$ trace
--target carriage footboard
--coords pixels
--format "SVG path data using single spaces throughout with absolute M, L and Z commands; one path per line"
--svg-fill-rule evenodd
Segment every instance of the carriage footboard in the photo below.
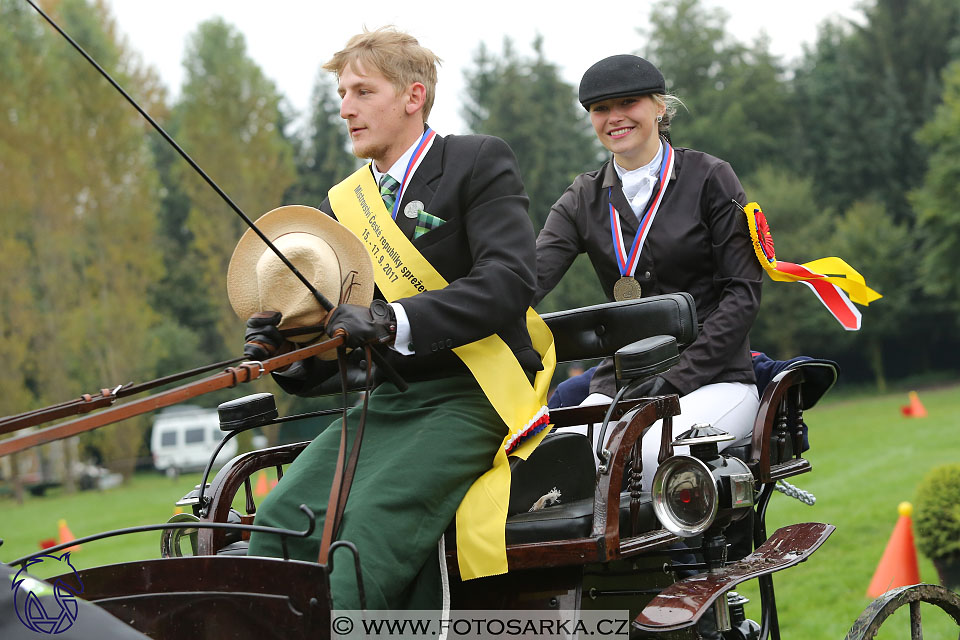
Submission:
M 677 630 L 694 625 L 717 598 L 741 582 L 793 566 L 805 560 L 825 542 L 835 529 L 833 525 L 818 523 L 801 523 L 780 528 L 762 545 L 742 560 L 726 566 L 718 571 L 701 573 L 675 583 L 657 595 L 637 617 L 632 624 L 635 628 L 649 632 L 661 632 Z

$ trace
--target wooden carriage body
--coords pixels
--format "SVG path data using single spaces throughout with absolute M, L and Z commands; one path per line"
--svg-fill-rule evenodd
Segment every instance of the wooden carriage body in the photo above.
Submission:
M 667 430 L 680 407 L 676 396 L 620 401 L 613 406 L 571 407 L 550 412 L 557 434 L 549 436 L 527 461 L 514 464 L 515 487 L 523 487 L 524 495 L 512 495 L 507 530 L 509 574 L 463 582 L 458 579 L 453 535 L 447 538 L 453 609 L 629 610 L 637 625 L 633 633 L 692 632 L 694 623 L 714 602 L 741 581 L 786 568 L 808 557 L 831 534 L 833 527 L 813 522 L 780 529 L 765 546 L 764 511 L 776 481 L 809 471 L 810 463 L 802 457 L 803 413 L 832 383 L 837 372 L 824 365 L 814 385 L 806 380 L 812 369 L 796 368 L 780 373 L 764 392 L 750 445 L 731 452 L 745 460 L 757 482 L 756 552 L 709 575 L 709 583 L 699 580 L 696 597 L 685 594 L 686 608 L 676 608 L 674 595 L 689 588 L 663 569 L 666 550 L 681 540 L 658 523 L 648 494 L 639 492 L 639 438 L 660 419 Z M 257 637 L 314 637 L 328 633 L 330 600 L 324 566 L 289 560 L 246 557 L 243 535 L 218 528 L 197 528 L 195 557 L 175 557 L 100 567 L 80 572 L 85 597 L 152 637 L 223 637 L 255 631 Z M 578 360 L 609 355 L 643 337 L 667 332 L 682 348 L 696 337 L 696 315 L 689 296 L 678 294 L 546 315 L 555 336 L 559 360 Z M 201 523 L 252 522 L 256 509 L 250 477 L 261 470 L 275 468 L 278 476 L 308 443 L 296 443 L 240 455 L 221 470 L 206 489 Z M 607 448 L 613 454 L 605 472 L 597 473 L 588 438 L 562 432 L 562 426 L 603 424 L 608 419 Z M 558 485 L 565 499 L 559 504 L 528 513 L 523 506 Z M 230 513 L 234 498 L 243 490 L 246 514 Z M 353 562 L 348 552 L 338 551 L 335 562 Z M 665 443 L 661 458 L 673 454 Z

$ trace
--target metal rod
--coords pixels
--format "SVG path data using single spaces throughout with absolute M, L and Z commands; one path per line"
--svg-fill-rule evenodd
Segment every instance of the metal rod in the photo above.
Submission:
M 325 310 L 331 311 L 334 307 L 296 268 L 276 247 L 254 223 L 178 144 L 111 76 L 68 34 L 41 9 L 31 0 L 26 0 L 42 17 L 76 49 L 154 128 L 207 183 L 224 201 L 259 237 L 307 288 Z
M 310 537 L 315 528 L 315 515 L 311 509 L 302 503 L 299 508 L 308 519 L 307 529 L 302 531 L 267 526 L 230 523 L 206 522 L 202 521 L 169 523 L 136 526 L 109 531 L 80 538 L 69 542 L 65 542 L 50 548 L 24 556 L 6 564 L 11 566 L 25 563 L 34 558 L 44 555 L 48 555 L 71 547 L 112 537 L 134 533 L 170 529 L 191 529 L 198 528 L 219 529 L 265 533 L 280 535 L 283 540 L 288 536 L 302 538 Z

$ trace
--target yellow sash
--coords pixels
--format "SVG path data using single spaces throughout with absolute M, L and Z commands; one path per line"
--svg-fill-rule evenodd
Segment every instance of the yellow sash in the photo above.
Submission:
M 543 370 L 538 373 L 532 386 L 509 347 L 495 334 L 453 350 L 473 374 L 487 398 L 510 430 L 495 457 L 491 468 L 472 485 L 457 511 L 457 544 L 460 575 L 465 579 L 505 573 L 507 569 L 504 530 L 510 491 L 510 473 L 507 454 L 526 459 L 549 430 L 546 403 L 547 392 L 556 364 L 553 336 L 543 321 L 531 307 L 526 313 L 527 327 L 534 347 L 542 358 Z M 398 227 L 383 203 L 369 167 L 365 166 L 329 191 L 330 203 L 339 221 L 360 238 L 373 260 L 376 284 L 387 301 L 411 297 L 425 290 L 440 290 L 448 284 Z

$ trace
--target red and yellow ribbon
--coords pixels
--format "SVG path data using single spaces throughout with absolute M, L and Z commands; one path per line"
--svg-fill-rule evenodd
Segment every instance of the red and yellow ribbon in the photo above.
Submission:
M 848 330 L 859 330 L 861 325 L 861 314 L 853 303 L 867 306 L 871 302 L 883 296 L 867 286 L 862 275 L 839 257 L 827 257 L 801 264 L 792 263 L 776 259 L 772 236 L 766 218 L 757 202 L 750 202 L 744 208 L 755 253 L 764 269 L 773 280 L 785 282 L 800 282 L 808 286 L 843 327 Z

